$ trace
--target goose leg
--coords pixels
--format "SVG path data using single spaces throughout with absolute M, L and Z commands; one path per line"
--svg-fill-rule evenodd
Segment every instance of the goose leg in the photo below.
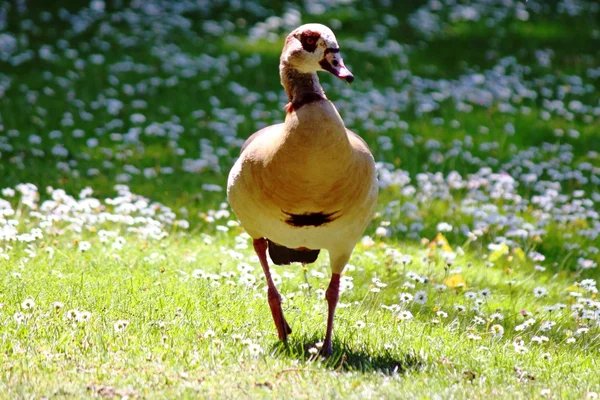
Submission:
M 332 340 L 333 324 L 334 316 L 336 308 L 338 302 L 339 294 L 340 274 L 336 273 L 333 273 L 330 282 L 329 286 L 326 292 L 326 297 L 328 304 L 328 314 L 326 335 L 321 353 L 325 356 L 329 356 L 333 353 L 332 344 Z
M 292 331 L 284 317 L 281 305 L 281 297 L 272 279 L 266 255 L 268 244 L 267 240 L 263 238 L 258 239 L 254 239 L 253 242 L 254 249 L 258 256 L 266 278 L 268 287 L 268 301 L 278 334 L 280 340 L 286 343 L 288 334 L 291 334 Z

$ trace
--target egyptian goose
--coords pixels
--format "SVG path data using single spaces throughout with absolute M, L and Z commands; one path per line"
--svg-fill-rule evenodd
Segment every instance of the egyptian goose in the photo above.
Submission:
M 326 97 L 317 77 L 317 71 L 327 71 L 351 84 L 354 78 L 343 62 L 335 36 L 328 27 L 318 24 L 306 24 L 296 29 L 287 36 L 280 60 L 280 78 L 289 100 L 285 122 L 267 127 L 253 134 L 243 145 L 240 157 L 230 171 L 227 192 L 230 205 L 246 231 L 253 239 L 253 245 L 265 274 L 268 287 L 268 301 L 280 340 L 285 342 L 291 330 L 283 315 L 280 296 L 271 277 L 266 252 L 268 247 L 271 260 L 278 265 L 288 264 L 292 262 L 311 263 L 317 259 L 320 249 L 328 249 L 332 274 L 326 294 L 328 305 L 327 331 L 320 354 L 328 355 L 332 354 L 332 331 L 334 314 L 338 300 L 340 276 L 356 244 L 360 239 L 374 212 L 377 200 L 378 186 L 374 159 L 366 143 L 356 134 L 347 129 L 335 107 Z

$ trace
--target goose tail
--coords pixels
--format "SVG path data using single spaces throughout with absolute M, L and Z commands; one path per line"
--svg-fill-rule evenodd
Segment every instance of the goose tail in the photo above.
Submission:
M 270 257 L 275 265 L 287 265 L 295 262 L 299 262 L 305 264 L 309 264 L 313 263 L 317 260 L 320 250 L 302 249 L 291 249 L 275 243 L 268 239 L 268 249 Z

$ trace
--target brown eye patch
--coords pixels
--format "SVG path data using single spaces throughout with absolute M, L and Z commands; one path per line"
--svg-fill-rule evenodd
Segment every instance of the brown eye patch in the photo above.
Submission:
M 319 33 L 313 32 L 305 32 L 301 35 L 300 40 L 302 45 L 304 49 L 305 50 L 309 52 L 314 52 L 317 46 L 317 43 L 320 37 Z

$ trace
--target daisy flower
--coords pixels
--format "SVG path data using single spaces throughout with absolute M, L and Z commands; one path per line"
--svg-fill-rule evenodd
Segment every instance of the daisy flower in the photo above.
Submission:
M 403 310 L 405 311 L 401 311 L 398 315 L 398 320 L 405 321 L 405 320 L 409 320 L 413 318 L 413 314 L 409 311 L 407 310 Z
M 504 334 L 504 329 L 501 325 L 497 324 L 493 325 L 492 324 L 491 331 L 494 337 L 498 338 L 503 336 Z
M 405 293 L 400 293 L 399 298 L 402 303 L 408 303 L 412 301 L 413 299 L 413 295 L 409 293 L 403 292 Z
M 115 332 L 119 333 L 125 331 L 127 328 L 130 322 L 127 320 L 119 320 L 114 323 L 114 328 Z
M 35 303 L 33 299 L 29 298 L 27 299 L 25 299 L 21 304 L 22 309 L 26 310 L 30 310 L 34 308 L 35 307 Z
M 427 293 L 424 291 L 419 291 L 415 293 L 414 300 L 415 303 L 420 304 L 422 305 L 426 303 L 428 299 Z

